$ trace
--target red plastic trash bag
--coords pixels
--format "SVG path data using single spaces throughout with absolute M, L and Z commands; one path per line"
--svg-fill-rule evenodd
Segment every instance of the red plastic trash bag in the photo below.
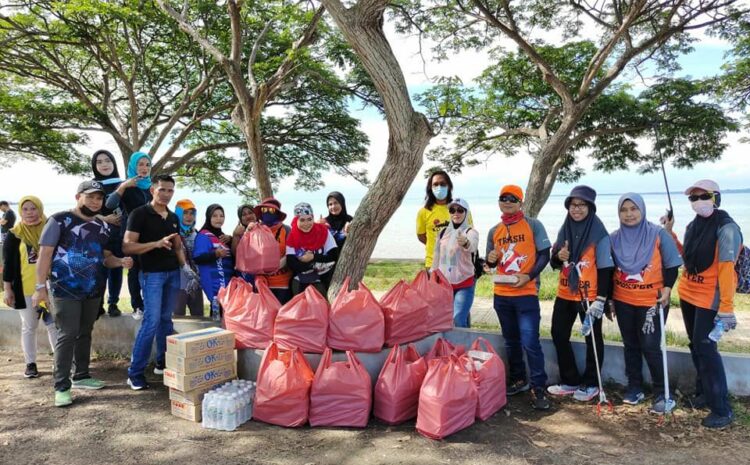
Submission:
M 310 416 L 309 421 L 311 426 L 334 426 L 365 427 L 369 419 L 372 402 L 372 386 L 370 376 L 352 351 L 346 351 L 347 361 L 332 362 L 332 350 L 327 348 L 315 373 L 311 389 L 310 410 Z
M 279 245 L 270 229 L 267 226 L 258 224 L 251 230 L 244 233 L 237 247 L 235 269 L 251 274 L 265 274 L 272 273 L 278 270 L 281 258 Z
M 252 285 L 243 279 L 238 277 L 234 277 L 229 282 L 227 286 L 220 288 L 217 294 L 217 298 L 225 314 L 229 311 L 235 311 L 243 306 L 248 295 L 253 293 L 253 289 Z
M 276 344 L 272 343 L 266 350 L 260 365 L 258 373 L 253 418 L 271 424 L 288 427 L 295 427 L 304 425 L 308 421 L 309 409 L 310 389 L 314 375 L 302 352 L 298 349 L 280 353 Z
M 417 351 L 414 345 L 410 344 L 402 350 L 397 344 L 392 348 L 381 370 L 375 386 L 374 395 L 374 416 L 386 423 L 395 425 L 411 419 L 417 416 L 417 411 L 420 389 L 427 371 L 427 364 Z
M 381 298 L 380 303 L 385 319 L 385 343 L 389 346 L 410 342 L 423 338 L 427 335 L 426 324 L 428 303 L 402 279 Z
M 281 305 L 270 290 L 265 279 L 256 279 L 257 293 L 252 292 L 252 287 L 247 284 L 251 291 L 240 294 L 237 298 L 242 300 L 239 305 L 224 306 L 224 322 L 226 329 L 235 333 L 235 349 L 265 349 L 273 340 L 275 320 Z
M 506 390 L 506 370 L 502 360 L 488 341 L 480 337 L 473 342 L 470 350 L 467 354 L 474 366 L 475 378 L 477 383 L 478 399 L 476 417 L 483 421 L 487 419 L 507 404 Z
M 328 347 L 338 350 L 349 350 L 363 352 L 378 352 L 382 349 L 384 342 L 384 319 L 383 312 L 379 304 L 370 291 L 364 284 L 360 283 L 358 289 L 349 291 L 350 278 L 348 276 L 344 281 L 340 290 L 331 305 L 327 338 Z
M 468 359 L 464 356 L 458 357 L 454 355 L 449 358 L 435 359 L 429 363 L 429 367 L 420 391 L 416 428 L 420 434 L 433 439 L 441 439 L 474 424 L 477 405 L 477 388 L 471 368 L 467 369 Z
M 410 286 L 428 303 L 426 330 L 431 333 L 436 332 L 448 331 L 453 329 L 453 288 L 451 284 L 439 270 L 434 270 L 429 274 L 424 269 L 417 274 Z
M 287 303 L 281 307 L 277 313 L 274 330 L 274 340 L 281 349 L 288 350 L 297 348 L 307 353 L 323 353 L 325 349 L 329 315 L 329 305 L 326 299 L 312 286 L 308 286 L 305 291 L 295 296 Z
M 430 361 L 439 358 L 448 358 L 452 355 L 459 356 L 465 354 L 465 347 L 462 345 L 455 346 L 440 336 L 435 342 L 430 350 L 424 356 L 425 362 L 429 364 Z

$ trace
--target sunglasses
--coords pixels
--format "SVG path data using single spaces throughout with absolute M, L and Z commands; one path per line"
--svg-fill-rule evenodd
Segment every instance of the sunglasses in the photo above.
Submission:
M 512 195 L 501 195 L 499 198 L 499 202 L 514 203 L 519 203 L 520 201 L 519 199 Z
M 699 200 L 710 200 L 714 198 L 714 194 L 712 193 L 707 193 L 709 192 L 698 195 L 689 195 L 688 198 L 691 202 L 695 202 Z
M 454 208 L 449 208 L 449 213 L 452 214 L 457 213 L 462 214 L 466 212 L 466 210 L 462 208 L 458 207 Z
M 275 214 L 277 211 L 278 210 L 272 207 L 261 207 L 260 209 L 261 213 L 266 213 Z

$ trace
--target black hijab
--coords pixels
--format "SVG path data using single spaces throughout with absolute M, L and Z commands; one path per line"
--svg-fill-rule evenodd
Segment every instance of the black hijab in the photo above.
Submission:
M 713 264 L 718 240 L 718 230 L 723 226 L 734 221 L 725 210 L 715 209 L 713 213 L 707 218 L 697 215 L 692 222 L 688 224 L 685 234 L 683 257 L 685 267 L 688 273 L 695 274 L 701 273 L 707 269 Z
M 253 210 L 254 206 L 253 206 L 249 204 L 243 204 L 238 207 L 237 212 L 238 218 L 241 225 L 246 227 L 248 225 L 242 223 L 242 214 L 244 209 L 248 209 L 254 214 L 255 214 Z
M 576 265 L 587 248 L 592 244 L 596 244 L 604 237 L 609 235 L 606 229 L 602 222 L 596 214 L 596 205 L 586 200 L 589 207 L 589 213 L 582 221 L 574 221 L 568 212 L 564 222 L 558 233 L 557 239 L 553 253 L 557 253 L 564 245 L 566 240 L 569 246 L 571 267 L 569 271 L 568 282 L 568 288 L 573 292 L 578 292 L 579 279 L 580 277 Z
M 205 219 L 203 226 L 201 227 L 201 231 L 207 231 L 213 234 L 218 238 L 224 234 L 220 228 L 216 228 L 211 225 L 211 218 L 213 214 L 216 210 L 221 210 L 223 213 L 224 211 L 223 207 L 218 204 L 212 204 L 207 207 Z
M 115 158 L 112 153 L 106 150 L 98 150 L 92 155 L 91 161 L 92 171 L 94 175 L 94 179 L 102 183 L 104 187 L 106 194 L 109 194 L 115 190 L 122 180 L 120 178 Z M 103 154 L 111 160 L 114 168 L 110 175 L 104 175 L 97 170 L 96 163 L 98 156 Z
M 353 217 L 348 215 L 344 196 L 339 192 L 335 191 L 328 194 L 326 198 L 326 206 L 331 198 L 336 199 L 342 207 L 341 212 L 337 215 L 329 214 L 325 219 L 332 231 L 339 231 L 343 230 L 346 223 L 352 221 Z

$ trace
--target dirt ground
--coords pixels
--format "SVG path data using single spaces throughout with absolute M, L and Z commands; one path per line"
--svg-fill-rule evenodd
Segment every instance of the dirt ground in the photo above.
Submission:
M 21 352 L 0 351 L 0 464 L 98 464 L 197 464 L 361 465 L 380 464 L 597 464 L 637 465 L 750 463 L 750 428 L 739 423 L 723 431 L 708 431 L 699 426 L 700 419 L 707 413 L 686 408 L 677 410 L 676 420 L 660 426 L 644 407 L 626 408 L 619 403 L 619 393 L 609 393 L 615 402 L 615 414 L 597 418 L 591 406 L 568 401 L 556 402 L 550 412 L 537 412 L 531 409 L 524 394 L 513 398 L 506 408 L 485 422 L 480 422 L 442 441 L 429 440 L 416 433 L 413 421 L 393 428 L 372 419 L 367 429 L 329 428 L 286 429 L 251 421 L 232 433 L 201 429 L 200 425 L 170 416 L 167 391 L 153 375 L 152 390 L 133 392 L 125 384 L 127 362 L 123 360 L 94 360 L 91 373 L 107 382 L 107 387 L 99 391 L 74 391 L 74 405 L 66 408 L 52 407 L 51 357 L 43 355 L 38 362 L 42 377 L 34 380 L 22 379 L 23 359 Z M 749 403 L 737 403 L 738 414 L 747 422 Z

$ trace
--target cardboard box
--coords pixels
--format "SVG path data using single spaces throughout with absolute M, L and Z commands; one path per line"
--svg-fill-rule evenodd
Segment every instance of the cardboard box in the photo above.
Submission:
M 213 368 L 203 371 L 187 374 L 180 373 L 173 370 L 167 369 L 164 372 L 164 376 L 163 381 L 164 385 L 185 392 L 194 390 L 214 385 L 221 381 L 236 378 L 236 365 L 233 361 L 232 363 Z
M 235 339 L 234 333 L 220 328 L 207 328 L 204 329 L 173 335 L 167 337 L 167 353 L 171 354 L 175 356 L 187 358 L 206 354 L 232 350 L 234 349 Z
M 171 411 L 172 415 L 191 421 L 195 422 L 199 422 L 202 420 L 201 411 L 201 405 L 177 401 L 178 400 L 171 400 Z
M 182 357 L 166 352 L 166 368 L 185 374 L 208 370 L 212 368 L 230 363 L 235 363 L 236 359 L 234 350 L 227 351 L 223 350 L 219 352 L 211 353 L 189 357 Z
M 197 404 L 201 403 L 205 394 L 212 389 L 221 386 L 229 380 L 222 380 L 214 384 L 207 385 L 203 387 L 189 391 L 182 391 L 172 388 L 169 389 L 169 399 L 188 403 Z

